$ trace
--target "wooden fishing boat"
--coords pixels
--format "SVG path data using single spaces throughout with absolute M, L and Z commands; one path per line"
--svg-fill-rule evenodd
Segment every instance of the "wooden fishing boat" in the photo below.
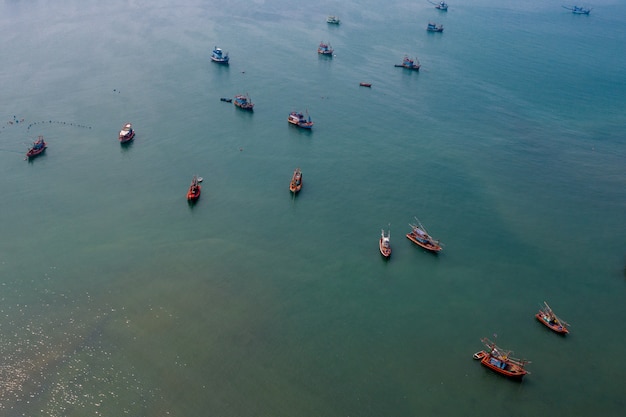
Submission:
M 406 235 L 407 238 L 417 245 L 434 253 L 438 253 L 443 249 L 439 241 L 432 238 L 425 228 L 417 218 L 415 218 L 417 224 L 409 224 L 411 228 L 411 232 Z
M 445 1 L 441 1 L 437 3 L 429 0 L 429 3 L 435 5 L 435 8 L 442 11 L 446 11 L 448 10 L 448 6 L 446 2 Z
M 322 41 L 319 46 L 318 49 L 318 54 L 331 57 L 333 56 L 334 49 L 331 47 L 330 43 L 324 42 Z
M 421 66 L 417 58 L 413 59 L 406 55 L 405 55 L 403 59 L 403 60 L 402 64 L 397 64 L 393 65 L 396 67 L 400 67 L 412 70 L 420 71 L 419 70 Z
M 131 123 L 126 123 L 122 128 L 120 132 L 119 133 L 119 141 L 122 145 L 123 144 L 130 142 L 135 136 L 135 132 L 133 128 Z
M 540 322 L 556 333 L 564 335 L 569 333 L 568 328 L 569 324 L 555 315 L 553 311 L 548 304 L 544 300 L 544 306 L 540 308 L 539 312 L 535 316 Z
M 226 103 L 231 103 L 233 100 L 231 98 L 223 97 L 219 99 L 221 100 L 219 101 L 228 102 Z
M 486 338 L 480 339 L 488 349 L 477 352 L 473 354 L 473 358 L 480 361 L 482 365 L 503 376 L 513 379 L 521 380 L 525 375 L 530 373 L 525 368 L 526 363 L 527 365 L 530 361 L 514 358 L 510 355 L 514 352 L 504 350 L 500 348 L 493 342 Z
M 427 31 L 432 32 L 443 32 L 443 25 L 434 23 L 433 22 L 429 22 L 427 26 Z
M 291 192 L 295 194 L 299 192 L 301 189 L 303 184 L 302 175 L 300 168 L 296 168 L 294 171 L 290 184 L 289 188 Z
M 229 58 L 228 53 L 224 53 L 222 49 L 215 46 L 212 52 L 211 56 L 211 60 L 216 63 L 226 65 L 230 64 L 229 63 Z
M 26 159 L 30 159 L 35 157 L 43 153 L 47 147 L 47 144 L 44 139 L 41 135 L 33 142 L 33 144 L 28 150 L 26 154 Z
M 575 6 L 561 6 L 564 8 L 572 11 L 573 14 L 582 14 L 589 15 L 592 9 L 583 7 Z
M 307 129 L 311 129 L 314 124 L 311 119 L 307 111 L 307 117 L 300 112 L 294 112 L 289 113 L 288 120 L 289 123 L 302 128 Z
M 201 192 L 200 180 L 198 176 L 194 175 L 191 183 L 188 190 L 187 195 L 187 200 L 191 202 L 194 202 L 198 200 L 200 196 Z
M 359 85 L 363 87 L 367 87 L 371 88 L 372 84 L 373 83 L 364 82 L 360 82 Z
M 381 229 L 381 236 L 379 240 L 379 248 L 381 255 L 387 259 L 389 258 L 391 254 L 390 237 L 390 230 L 389 230 L 386 235 L 384 229 Z
M 236 95 L 234 98 L 234 105 L 239 108 L 244 110 L 253 111 L 254 104 L 250 101 L 250 99 L 248 95 Z

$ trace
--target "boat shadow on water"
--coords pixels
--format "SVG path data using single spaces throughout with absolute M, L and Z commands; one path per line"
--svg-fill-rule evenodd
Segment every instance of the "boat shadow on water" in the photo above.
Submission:
M 134 146 L 135 140 L 131 140 L 131 141 L 120 143 L 120 148 L 122 153 L 128 152 Z

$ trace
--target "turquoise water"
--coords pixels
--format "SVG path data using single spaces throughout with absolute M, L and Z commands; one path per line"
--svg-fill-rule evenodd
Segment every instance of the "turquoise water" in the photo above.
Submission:
M 0 414 L 10 416 L 265 416 L 550 415 L 561 416 L 618 415 L 624 410 L 623 372 L 626 227 L 625 127 L 626 31 L 624 6 L 614 1 L 596 2 L 590 16 L 573 16 L 556 3 L 533 0 L 517 6 L 486 0 L 452 4 L 445 14 L 426 2 L 324 1 L 313 4 L 276 1 L 109 2 L 104 6 L 42 0 L 33 4 L 8 0 L 0 6 L 2 68 L 1 76 L 0 183 L 0 354 Z M 470 356 L 496 333 L 499 344 L 532 361 L 523 384 L 512 383 L 480 367 Z M 416 215 L 445 246 L 439 257 L 423 252 L 403 237 Z M 544 299 L 573 326 L 567 339 L 550 333 L 532 317 Z M 296 129 L 285 121 L 292 110 L 308 111 L 316 125 L 311 132 Z M 42 134 L 49 144 L 46 154 L 29 163 L 23 160 L 26 146 Z M 218 99 L 248 92 L 255 105 L 254 113 L 245 113 Z M 382 260 L 376 244 L 381 230 L 390 224 L 393 254 L 389 263 Z M 202 197 L 192 208 L 184 197 L 194 174 L 204 177 Z M 126 121 L 132 121 L 138 135 L 131 146 L 121 149 L 116 134 Z M 295 199 L 287 192 L 293 168 L 302 167 L 305 188 Z M 231 66 L 212 65 L 208 55 L 215 44 L 230 52 Z M 420 73 L 392 67 L 406 54 L 420 58 Z M 336 49 L 332 59 L 317 56 L 316 47 L 323 39 Z M 425 32 L 429 19 L 445 25 L 443 34 Z M 339 15 L 342 25 L 326 25 L 328 14 Z

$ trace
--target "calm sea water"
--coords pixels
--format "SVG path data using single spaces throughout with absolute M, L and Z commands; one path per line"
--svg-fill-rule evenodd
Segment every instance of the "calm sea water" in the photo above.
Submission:
M 0 232 L 0 414 L 4 416 L 438 416 L 619 415 L 625 407 L 623 345 L 626 246 L 626 83 L 626 5 L 610 0 L 595 2 L 590 16 L 572 16 L 559 2 L 532 0 L 519 5 L 492 1 L 453 2 L 444 14 L 425 1 L 360 1 L 303 3 L 280 0 L 187 1 L 180 4 L 165 1 L 55 2 L 6 0 L 0 6 L 1 25 Z M 482 368 L 470 356 L 495 334 L 499 344 L 532 361 L 524 383 L 512 383 Z M 439 257 L 423 252 L 404 238 L 415 215 L 446 245 Z M 573 326 L 567 339 L 551 333 L 532 317 L 544 299 Z M 285 121 L 292 110 L 308 111 L 316 125 L 311 132 L 298 130 Z M 45 154 L 30 163 L 23 160 L 27 146 L 40 134 L 50 143 Z M 393 256 L 383 262 L 376 246 L 381 228 L 391 227 Z M 202 198 L 191 208 L 184 199 L 192 175 L 204 177 Z M 247 114 L 218 99 L 248 92 L 256 107 Z M 115 135 L 126 121 L 132 121 L 138 134 L 130 147 L 120 148 Z M 215 44 L 230 52 L 231 66 L 212 65 L 208 55 Z M 295 166 L 303 169 L 304 189 L 295 199 L 287 192 Z M 420 58 L 420 73 L 393 67 L 406 54 Z M 333 59 L 318 57 L 315 47 L 324 39 L 336 49 Z M 444 34 L 426 33 L 428 20 L 444 24 Z M 341 26 L 327 25 L 328 14 L 339 15 Z M 358 87 L 361 80 L 373 83 L 372 89 Z

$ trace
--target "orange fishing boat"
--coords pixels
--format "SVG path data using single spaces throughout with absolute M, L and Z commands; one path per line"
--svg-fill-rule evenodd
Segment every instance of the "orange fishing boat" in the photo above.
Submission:
M 299 192 L 301 190 L 302 186 L 302 173 L 300 169 L 301 168 L 296 168 L 294 171 L 290 184 L 289 188 L 291 192 L 295 194 Z
M 131 141 L 134 137 L 135 136 L 135 132 L 132 127 L 132 123 L 126 123 L 122 128 L 119 134 L 119 140 L 121 144 L 127 143 Z
M 497 373 L 512 379 L 520 380 L 529 372 L 525 370 L 525 365 L 531 362 L 529 361 L 511 357 L 512 351 L 507 351 L 500 348 L 493 342 L 486 338 L 480 339 L 488 349 L 487 351 L 482 350 L 473 354 L 473 358 L 480 361 L 482 365 Z
M 191 183 L 187 193 L 187 200 L 191 202 L 196 201 L 199 199 L 201 192 L 201 186 L 198 184 L 202 181 L 201 180 L 200 178 L 194 175 L 194 176 Z
M 554 313 L 548 304 L 544 300 L 544 305 L 535 316 L 540 322 L 555 332 L 564 335 L 570 333 L 567 327 L 569 324 L 558 317 Z
M 416 217 L 416 224 L 409 224 L 412 230 L 405 236 L 410 240 L 417 245 L 434 253 L 439 253 L 442 249 L 439 241 L 432 238 L 425 228 Z
M 390 237 L 390 230 L 389 230 L 386 235 L 384 229 L 381 229 L 381 236 L 379 240 L 379 249 L 381 253 L 384 257 L 388 259 L 389 258 L 391 254 Z

